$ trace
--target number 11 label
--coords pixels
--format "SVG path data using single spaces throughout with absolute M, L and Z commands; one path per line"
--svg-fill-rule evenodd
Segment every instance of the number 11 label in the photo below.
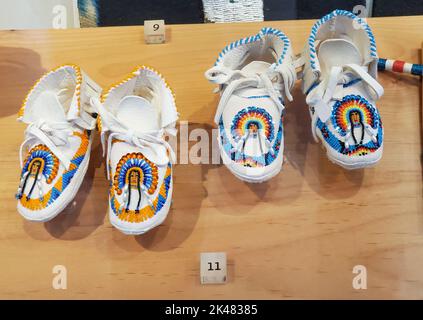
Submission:
M 214 253 L 201 253 L 200 258 L 200 276 L 201 284 L 217 284 L 226 283 L 227 279 L 227 264 L 226 253 L 222 252 L 216 252 Z

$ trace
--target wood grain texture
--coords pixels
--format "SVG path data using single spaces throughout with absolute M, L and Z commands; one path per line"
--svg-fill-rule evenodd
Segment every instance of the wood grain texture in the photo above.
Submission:
M 211 132 L 217 98 L 202 74 L 213 64 L 219 51 L 229 42 L 258 32 L 259 28 L 269 25 L 281 29 L 291 38 L 295 52 L 301 51 L 313 21 L 286 21 L 282 22 L 214 25 L 173 25 L 167 29 L 168 43 L 161 45 L 144 45 L 142 27 L 127 27 L 50 31 L 0 31 L 0 124 L 2 136 L 0 143 L 1 180 L 0 185 L 0 298 L 152 298 L 271 298 L 414 298 L 423 299 L 423 240 L 420 79 L 406 75 L 386 73 L 379 75 L 386 92 L 378 104 L 385 128 L 385 146 L 383 159 L 375 168 L 350 172 L 330 163 L 319 145 L 312 141 L 308 111 L 298 82 L 294 91 L 294 102 L 288 103 L 285 125 L 285 163 L 282 173 L 265 184 L 253 185 L 238 181 L 223 165 L 176 165 L 173 206 L 168 218 L 163 225 L 143 236 L 129 237 L 112 228 L 106 215 L 107 201 L 107 184 L 98 136 L 95 140 L 87 176 L 73 204 L 54 220 L 43 224 L 30 223 L 23 220 L 16 211 L 14 197 L 19 177 L 18 150 L 26 126 L 15 121 L 20 104 L 30 86 L 47 70 L 64 63 L 78 63 L 92 78 L 105 87 L 119 80 L 140 63 L 159 69 L 174 89 L 181 120 L 189 121 L 190 129 L 205 128 Z M 423 25 L 423 16 L 368 19 L 377 39 L 380 57 L 419 62 Z M 199 254 L 208 251 L 226 251 L 229 263 L 227 285 L 201 286 L 199 279 Z M 68 290 L 52 289 L 52 267 L 59 264 L 68 267 Z M 368 268 L 368 289 L 359 291 L 352 289 L 353 267 L 360 264 Z M 184 155 L 186 148 L 180 146 L 179 154 Z

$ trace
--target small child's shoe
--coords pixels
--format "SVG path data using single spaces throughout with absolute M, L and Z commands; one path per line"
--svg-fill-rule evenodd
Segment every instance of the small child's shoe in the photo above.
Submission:
M 111 223 L 122 232 L 129 235 L 137 235 L 142 234 L 159 225 L 165 220 L 171 204 L 173 187 L 172 174 L 172 163 L 175 159 L 174 152 L 164 138 L 165 133 L 176 135 L 175 127 L 178 116 L 174 99 L 172 92 L 160 74 L 147 67 L 142 67 L 136 69 L 130 76 L 103 94 L 101 102 L 97 99 L 92 99 L 92 104 L 98 113 L 98 126 L 101 131 L 101 137 L 104 152 L 107 152 L 107 173 L 109 181 L 109 218 Z
M 383 95 L 383 87 L 376 81 L 378 57 L 376 51 L 375 39 L 370 28 L 364 20 L 347 11 L 336 10 L 315 23 L 301 59 L 305 62 L 303 77 L 303 91 L 307 96 L 306 101 L 309 106 L 311 118 L 312 132 L 316 141 L 321 140 L 331 161 L 347 169 L 354 169 L 367 167 L 375 164 L 381 159 L 383 147 L 383 130 L 380 116 L 374 102 Z
M 219 131 L 218 141 L 223 162 L 234 175 L 240 179 L 249 182 L 263 182 L 278 174 L 282 168 L 284 143 L 283 132 L 284 99 L 282 92 L 291 102 L 292 98 L 290 92 L 296 80 L 296 73 L 292 58 L 292 51 L 289 39 L 280 31 L 272 28 L 263 28 L 257 35 L 245 38 L 234 42 L 225 47 L 220 54 L 214 66 L 205 73 L 206 78 L 211 82 L 219 85 L 221 96 L 214 119 Z
M 101 88 L 76 66 L 72 65 L 63 65 L 46 74 L 36 83 L 27 96 L 20 111 L 18 120 L 28 124 L 25 134 L 25 141 L 21 144 L 20 154 L 22 170 L 20 181 L 16 197 L 18 201 L 17 208 L 18 212 L 28 220 L 41 222 L 50 220 L 60 213 L 74 198 L 82 182 L 88 167 L 91 147 L 91 130 L 95 128 L 96 120 L 90 113 L 90 98 L 101 95 Z

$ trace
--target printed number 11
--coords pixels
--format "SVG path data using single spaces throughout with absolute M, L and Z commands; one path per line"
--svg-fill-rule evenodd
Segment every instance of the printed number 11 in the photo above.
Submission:
M 208 262 L 209 269 L 207 270 L 210 271 L 217 271 L 221 270 L 219 264 L 219 262 L 215 262 L 216 267 L 217 268 L 213 269 L 213 264 L 212 262 Z

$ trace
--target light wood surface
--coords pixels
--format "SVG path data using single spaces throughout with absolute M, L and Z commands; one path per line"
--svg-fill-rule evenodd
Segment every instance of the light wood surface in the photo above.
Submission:
M 386 73 L 379 76 L 386 93 L 378 103 L 385 129 L 384 157 L 375 168 L 350 172 L 330 163 L 319 145 L 312 141 L 308 112 L 298 83 L 294 92 L 295 101 L 287 104 L 285 127 L 285 164 L 282 172 L 268 183 L 253 185 L 240 182 L 222 165 L 176 165 L 173 206 L 168 218 L 163 225 L 145 235 L 137 237 L 125 236 L 111 226 L 106 215 L 107 201 L 107 183 L 98 135 L 95 140 L 89 171 L 73 205 L 51 222 L 40 224 L 25 222 L 16 211 L 14 197 L 19 177 L 18 148 L 23 139 L 24 125 L 16 122 L 16 113 L 29 87 L 46 71 L 62 63 L 78 63 L 92 78 L 105 87 L 119 80 L 140 63 L 159 69 L 174 89 L 181 120 L 190 121 L 190 130 L 204 128 L 211 132 L 217 98 L 202 74 L 212 65 L 219 51 L 231 41 L 257 33 L 262 26 L 278 27 L 291 38 L 295 52 L 300 52 L 312 25 L 312 20 L 260 23 L 213 25 L 173 25 L 167 27 L 167 43 L 162 45 L 146 45 L 143 40 L 143 27 L 124 27 L 52 31 L 0 31 L 0 125 L 1 129 L 0 150 L 1 179 L 0 188 L 0 298 L 196 298 L 268 298 L 272 299 L 293 298 L 423 298 L 423 240 L 420 79 L 412 76 Z M 380 56 L 419 63 L 423 24 L 423 16 L 369 19 L 377 40 Z M 228 283 L 224 285 L 199 285 L 200 252 L 223 251 L 228 255 Z M 54 290 L 52 267 L 64 264 L 68 272 L 68 290 Z M 368 277 L 367 290 L 354 290 L 352 285 L 354 265 L 365 265 Z M 183 145 L 179 153 L 187 153 Z

